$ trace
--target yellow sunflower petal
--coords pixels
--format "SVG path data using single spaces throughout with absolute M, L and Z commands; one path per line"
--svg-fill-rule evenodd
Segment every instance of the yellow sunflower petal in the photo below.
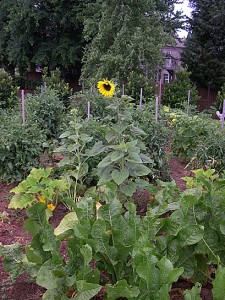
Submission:
M 115 85 L 111 82 L 113 81 L 105 80 L 101 80 L 103 81 L 98 81 L 97 86 L 98 89 L 101 94 L 106 97 L 112 97 L 114 95 L 115 89 Z
M 52 204 L 49 204 L 47 205 L 48 209 L 50 209 L 52 212 L 55 208 L 56 207 Z

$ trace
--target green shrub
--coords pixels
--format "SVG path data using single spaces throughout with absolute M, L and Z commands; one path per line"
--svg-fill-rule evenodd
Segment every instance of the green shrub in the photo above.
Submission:
M 176 72 L 176 79 L 171 83 L 166 84 L 164 89 L 163 98 L 163 104 L 168 105 L 173 108 L 186 108 L 187 106 L 188 96 L 188 92 L 190 89 L 190 104 L 192 105 L 196 105 L 198 100 L 198 94 L 196 86 L 192 84 L 189 78 L 191 73 L 186 70 L 180 70 Z
M 225 98 L 225 84 L 222 85 L 224 86 L 222 86 L 220 91 L 218 91 L 218 94 L 216 100 L 216 105 L 215 103 L 217 110 L 219 110 L 222 114 L 223 105 L 223 101 Z
M 70 101 L 69 99 L 72 94 L 72 89 L 70 88 L 68 83 L 64 83 L 66 82 L 61 78 L 61 74 L 59 69 L 57 68 L 54 70 L 50 71 L 50 75 L 48 75 L 48 69 L 46 68 L 45 67 L 43 71 L 44 73 L 42 77 L 42 89 L 44 89 L 46 84 L 46 88 L 56 90 L 58 95 L 60 99 L 66 107 L 68 107 L 70 103 Z
M 110 103 L 112 100 L 103 96 L 96 90 L 92 91 L 94 92 L 87 91 L 83 91 L 75 93 L 71 98 L 71 108 L 76 108 L 78 111 L 79 116 L 84 117 L 82 118 L 87 118 L 88 108 L 88 101 L 90 101 L 90 113 L 92 117 L 101 119 L 105 117 L 108 113 L 107 109 L 106 108 Z
M 5 109 L 14 107 L 14 106 L 18 101 L 18 99 L 16 95 L 19 89 L 18 87 L 14 86 L 13 82 L 13 78 L 6 73 L 2 70 L 0 68 L 0 109 Z
M 28 94 L 26 98 L 26 117 L 29 122 L 35 124 L 42 130 L 46 133 L 48 138 L 54 138 L 58 136 L 60 132 L 60 128 L 62 127 L 62 123 L 65 121 L 66 117 L 65 112 L 65 108 L 63 104 L 60 100 L 60 98 L 57 91 L 47 88 L 47 91 L 34 95 Z
M 167 126 L 162 113 L 159 109 L 158 123 L 156 123 L 155 118 L 155 101 L 152 101 L 143 105 L 142 110 L 138 109 L 134 110 L 133 117 L 135 124 L 139 126 L 146 134 L 142 140 L 146 146 L 147 153 L 154 162 L 151 178 L 152 180 L 160 179 L 166 181 L 170 180 L 170 170 L 168 156 L 166 152 L 166 147 L 168 144 L 168 136 L 170 136 L 170 132 Z
M 155 98 L 156 94 L 156 87 L 154 87 L 153 82 L 151 78 L 148 78 L 142 74 L 138 74 L 132 71 L 129 75 L 127 82 L 125 85 L 125 94 L 130 96 L 134 99 L 135 99 L 136 104 L 138 104 L 140 100 L 140 93 L 142 87 L 143 103 L 144 103 L 149 99 Z
M 199 144 L 201 144 L 207 137 L 209 123 L 209 120 L 204 119 L 198 116 L 188 116 L 187 114 L 179 112 L 180 113 L 176 116 L 173 115 L 173 119 L 172 120 L 174 125 L 173 129 L 174 131 L 174 135 L 172 143 L 172 148 L 173 152 L 177 155 L 181 161 L 185 161 L 187 162 L 191 160 L 195 155 L 196 150 Z
M 215 169 L 218 173 L 222 173 L 225 169 L 225 134 L 224 130 L 221 130 L 221 122 L 217 121 L 216 120 L 213 124 L 212 121 L 207 127 L 207 132 L 204 139 L 200 141 L 196 148 L 196 150 L 193 158 L 192 159 L 191 165 L 193 164 L 198 167 L 202 167 L 207 168 L 209 167 Z
M 0 134 L 0 178 L 5 181 L 11 182 L 15 181 L 19 181 L 25 178 L 33 167 L 39 167 L 39 159 L 40 155 L 43 151 L 43 143 L 46 139 L 46 137 L 40 129 L 37 124 L 26 123 L 28 124 L 22 126 L 22 120 L 21 115 L 15 111 L 8 112 L 10 111 L 1 112 Z

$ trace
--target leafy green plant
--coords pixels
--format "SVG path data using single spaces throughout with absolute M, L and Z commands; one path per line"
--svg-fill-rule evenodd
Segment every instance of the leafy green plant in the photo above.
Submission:
M 48 138 L 54 138 L 59 136 L 60 130 L 62 127 L 63 122 L 65 122 L 66 117 L 65 112 L 65 108 L 63 104 L 60 100 L 59 94 L 55 90 L 47 89 L 46 91 L 35 95 L 28 94 L 26 98 L 26 117 L 28 122 L 35 124 L 43 131 L 45 132 Z
M 69 99 L 69 98 L 72 94 L 72 90 L 69 86 L 69 84 L 64 81 L 61 77 L 61 74 L 59 69 L 57 68 L 54 70 L 50 71 L 50 75 L 49 76 L 48 68 L 44 68 L 43 73 L 42 80 L 43 88 L 44 90 L 45 86 L 49 89 L 55 90 L 59 96 L 60 99 L 66 107 L 68 107 L 70 102 Z
M 108 181 L 115 182 L 118 186 L 120 191 L 127 196 L 132 196 L 141 182 L 135 181 L 140 177 L 146 176 L 152 172 L 151 167 L 155 164 L 146 153 L 146 147 L 141 139 L 147 135 L 144 131 L 136 126 L 132 122 L 132 116 L 129 109 L 130 103 L 126 97 L 119 98 L 115 98 L 107 109 L 113 110 L 110 116 L 111 120 L 113 115 L 115 119 L 113 123 L 107 127 L 105 138 L 103 151 L 108 153 L 98 165 L 96 170 L 99 177 L 98 185 Z
M 1 68 L 0 70 L 0 109 L 6 109 L 14 107 L 17 102 L 17 96 L 16 96 L 19 89 L 19 88 L 14 85 L 13 82 L 13 78 L 2 70 Z
M 215 104 L 217 109 L 222 113 L 223 105 L 223 101 L 225 98 L 225 84 L 223 84 L 221 88 L 218 92 L 216 100 L 216 104 Z
M 189 76 L 190 78 L 190 74 L 186 69 L 184 70 L 180 70 L 176 72 L 176 79 L 171 83 L 165 85 L 163 96 L 163 104 L 168 105 L 173 108 L 185 108 L 188 100 L 188 92 L 190 89 L 190 103 L 195 105 L 197 102 L 198 98 L 198 94 L 196 86 L 190 81 Z
M 160 179 L 166 181 L 170 180 L 170 170 L 168 157 L 168 153 L 166 153 L 166 148 L 169 143 L 169 137 L 171 133 L 166 123 L 166 120 L 161 110 L 159 110 L 158 123 L 155 122 L 155 101 L 151 101 L 144 104 L 141 110 L 137 107 L 132 113 L 134 124 L 142 129 L 146 134 L 146 135 L 142 137 L 142 142 L 144 142 L 146 146 L 146 152 L 149 157 L 154 161 L 154 165 L 152 167 L 152 171 L 149 177 L 152 180 Z
M 153 82 L 151 78 L 147 78 L 144 74 L 132 71 L 132 72 L 129 73 L 129 76 L 127 80 L 127 84 L 125 84 L 125 93 L 135 99 L 136 104 L 139 104 L 140 94 L 141 89 L 142 87 L 143 103 L 147 101 L 154 99 L 156 95 L 156 89 L 153 85 Z
M 225 151 L 225 135 L 223 130 L 221 130 L 221 126 L 220 122 L 211 122 L 207 127 L 207 132 L 204 139 L 200 141 L 199 142 L 196 148 L 195 153 L 190 162 L 190 166 L 191 166 L 209 168 L 209 167 L 215 169 L 218 173 L 222 173 L 225 169 L 225 159 L 224 155 Z
M 60 135 L 61 142 L 61 146 L 54 151 L 63 155 L 63 159 L 57 164 L 61 169 L 70 186 L 69 193 L 69 198 L 73 200 L 73 203 L 77 201 L 77 193 L 81 190 L 85 189 L 85 184 L 87 180 L 92 176 L 89 174 L 92 170 L 90 169 L 88 159 L 98 154 L 98 152 L 91 153 L 91 151 L 87 152 L 88 146 L 93 141 L 93 137 L 86 134 L 87 127 L 85 127 L 85 123 L 78 114 L 78 110 L 72 108 L 71 113 L 71 121 L 70 121 L 66 131 Z
M 208 121 L 198 116 L 187 116 L 186 114 L 182 114 L 179 116 L 175 116 L 173 119 L 174 125 L 173 127 L 174 133 L 172 145 L 172 149 L 176 155 L 178 155 L 181 161 L 188 161 L 195 156 L 196 149 L 198 145 L 202 143 L 203 140 L 207 137 L 208 127 Z
M 10 191 L 16 193 L 12 198 L 8 208 L 24 208 L 38 201 L 44 204 L 51 210 L 53 210 L 57 203 L 60 197 L 60 192 L 67 190 L 67 184 L 65 180 L 61 179 L 54 179 L 50 177 L 51 173 L 51 168 L 47 168 L 45 169 L 41 168 L 39 169 L 33 168 L 27 178 L 16 187 Z
M 168 217 L 160 220 L 159 225 L 161 227 L 160 232 L 166 232 L 166 237 L 162 237 L 159 246 L 168 259 L 177 267 L 183 266 L 184 270 L 183 277 L 190 279 L 194 282 L 204 283 L 211 280 L 209 266 L 211 264 L 224 266 L 224 253 L 225 249 L 224 244 L 225 239 L 224 236 L 224 192 L 225 182 L 224 178 L 219 178 L 215 171 L 210 169 L 206 171 L 200 169 L 193 172 L 196 177 L 185 177 L 187 184 L 187 190 L 179 195 L 178 201 L 179 207 Z
M 39 159 L 40 155 L 43 151 L 43 143 L 46 139 L 46 136 L 40 129 L 36 124 L 32 124 L 28 123 L 23 126 L 19 109 L 14 111 L 8 111 L 1 112 L 1 120 L 0 129 L 1 133 L 0 138 L 0 179 L 11 182 L 16 181 L 20 181 L 25 178 L 31 169 L 39 166 Z
M 107 299 L 117 299 L 124 296 L 128 299 L 169 299 L 169 292 L 173 282 L 177 280 L 183 271 L 183 267 L 175 268 L 166 257 L 162 257 L 155 252 L 156 247 L 153 241 L 158 228 L 154 224 L 158 215 L 153 215 L 150 211 L 143 219 L 135 214 L 135 205 L 127 204 L 127 209 L 125 213 L 120 201 L 117 197 L 115 184 L 109 183 L 104 188 L 104 193 L 100 195 L 107 203 L 99 208 L 99 194 L 94 187 L 87 191 L 85 197 L 74 207 L 74 211 L 67 214 L 55 229 L 49 224 L 49 212 L 44 203 L 38 202 L 32 205 L 33 201 L 24 201 L 25 193 L 18 202 L 13 201 L 10 207 L 19 208 L 33 205 L 26 210 L 28 218 L 25 222 L 24 226 L 33 236 L 31 243 L 27 245 L 24 254 L 19 244 L 0 247 L 1 253 L 4 257 L 4 267 L 14 277 L 25 271 L 36 279 L 37 284 L 47 289 L 42 299 L 68 299 L 69 295 L 76 295 L 77 299 L 90 299 L 99 293 L 103 286 Z M 58 248 L 65 239 L 67 243 L 67 258 L 63 258 Z M 29 196 L 28 191 L 32 192 L 32 187 L 27 190 Z
M 87 90 L 79 92 L 78 92 L 71 96 L 71 108 L 75 108 L 79 111 L 79 115 L 84 118 L 87 118 L 88 112 L 88 100 L 90 103 L 90 116 L 93 118 L 99 118 L 101 119 L 107 116 L 108 112 L 105 108 L 110 104 L 111 100 L 106 98 L 100 94 L 95 90 L 91 92 L 90 90 L 86 91 Z

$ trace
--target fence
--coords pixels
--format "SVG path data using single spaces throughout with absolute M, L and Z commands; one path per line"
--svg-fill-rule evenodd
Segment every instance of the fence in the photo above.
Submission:
M 198 94 L 200 98 L 197 105 L 199 111 L 204 111 L 202 110 L 208 109 L 215 103 L 218 91 L 212 90 L 209 91 L 207 88 L 198 88 Z

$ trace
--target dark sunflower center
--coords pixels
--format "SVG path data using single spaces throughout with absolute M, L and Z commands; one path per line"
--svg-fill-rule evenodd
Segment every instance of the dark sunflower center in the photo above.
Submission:
M 107 83 L 103 84 L 104 88 L 106 91 L 110 91 L 111 89 L 111 85 Z

